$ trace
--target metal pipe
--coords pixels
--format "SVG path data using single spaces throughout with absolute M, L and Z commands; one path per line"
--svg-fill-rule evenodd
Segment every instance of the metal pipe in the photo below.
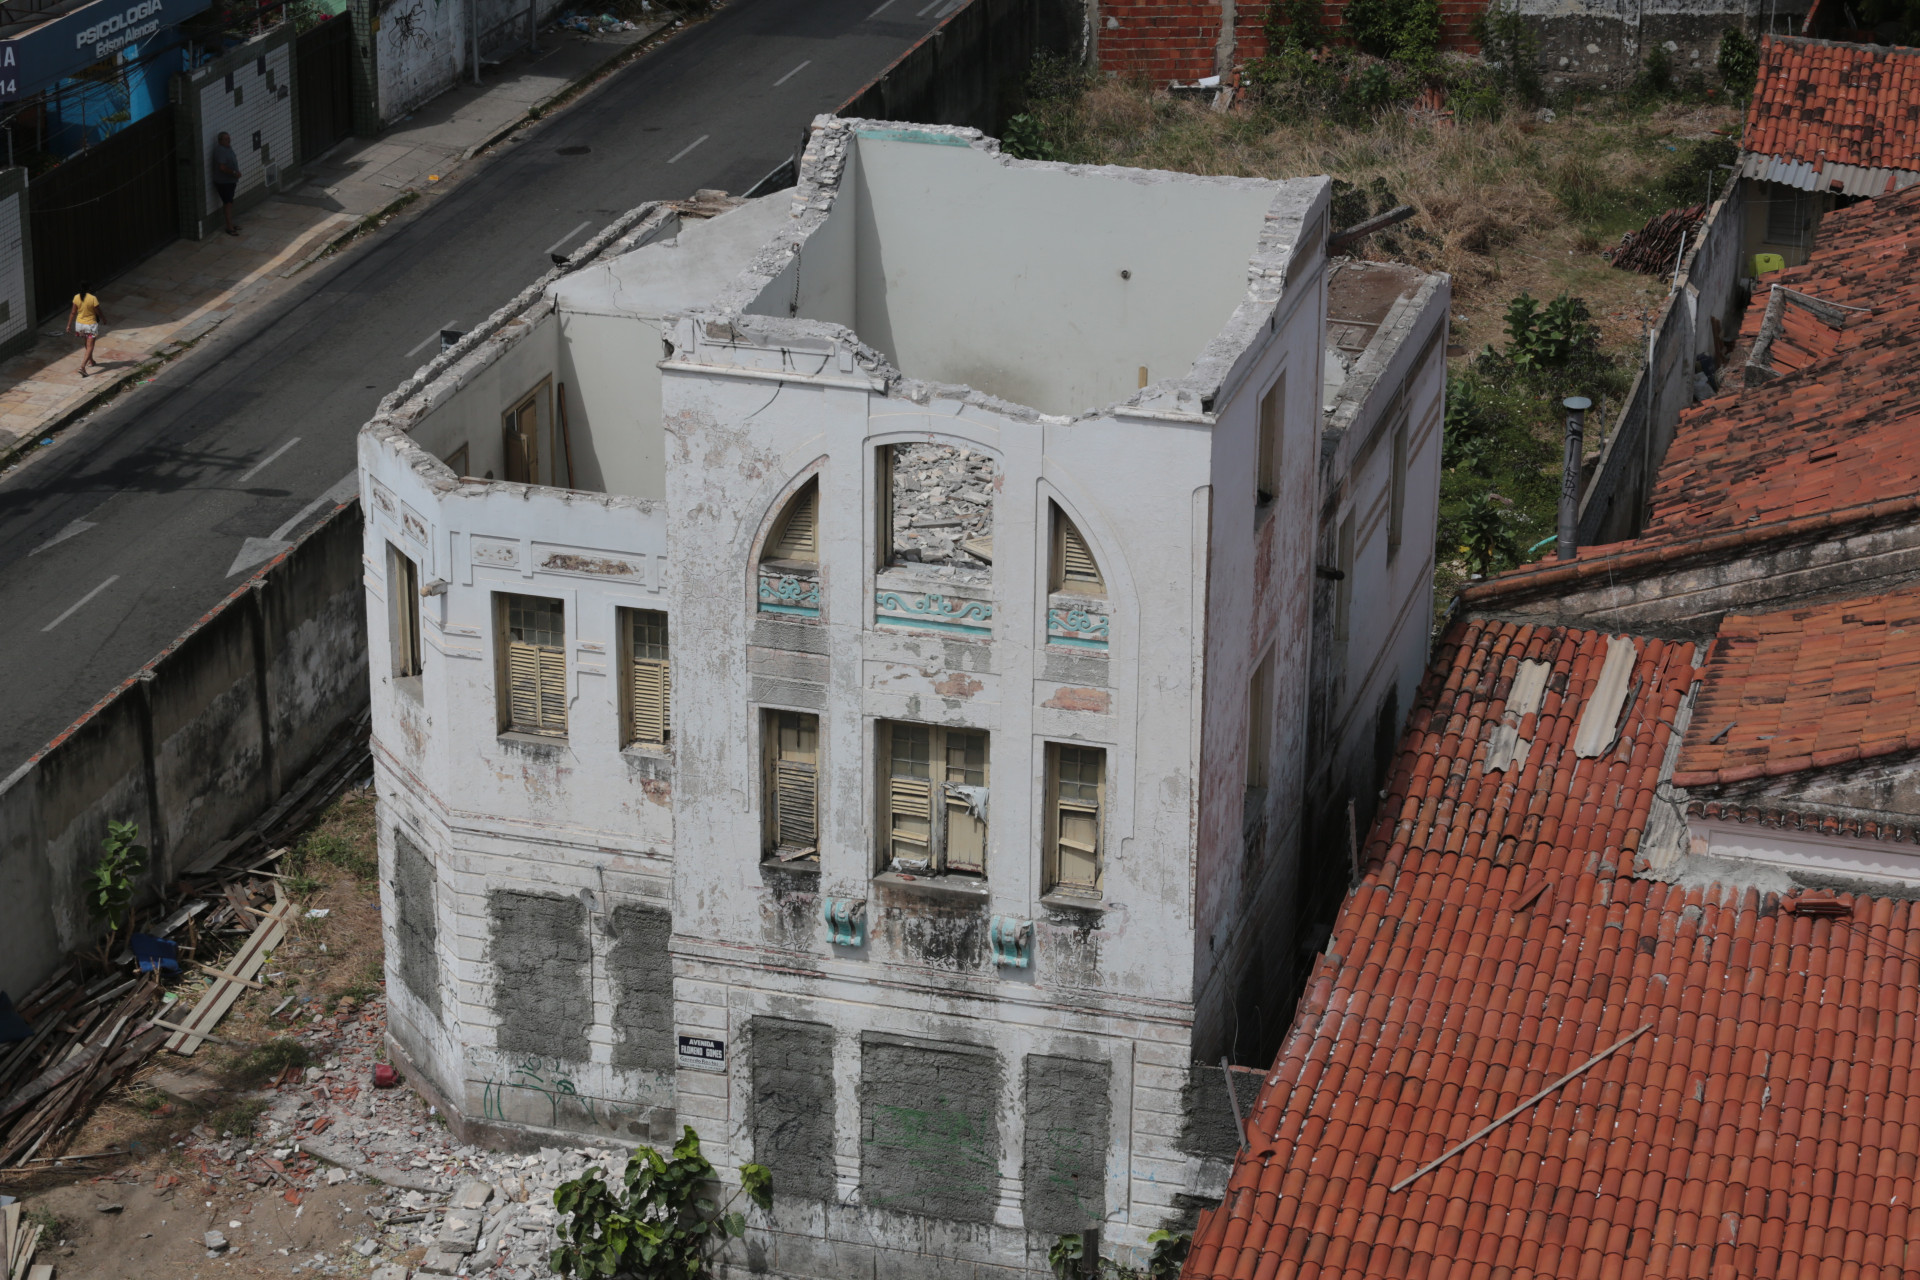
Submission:
M 1586 397 L 1575 396 L 1564 399 L 1563 406 L 1567 413 L 1565 425 L 1565 455 L 1563 465 L 1563 479 L 1558 512 L 1557 559 L 1572 560 L 1577 550 L 1577 528 L 1583 441 L 1584 417 L 1592 402 Z

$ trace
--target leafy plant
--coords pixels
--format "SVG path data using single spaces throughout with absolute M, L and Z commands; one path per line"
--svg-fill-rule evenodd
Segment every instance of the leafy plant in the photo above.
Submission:
M 1481 45 L 1483 61 L 1502 91 L 1528 105 L 1536 104 L 1541 100 L 1542 92 L 1537 63 L 1539 48 L 1539 35 L 1510 0 L 1503 0 L 1476 17 L 1470 27 L 1473 38 Z
M 1505 327 L 1509 340 L 1507 357 L 1520 370 L 1532 370 L 1564 367 L 1578 353 L 1597 348 L 1599 335 L 1583 299 L 1571 298 L 1564 292 L 1543 307 L 1524 291 L 1509 303 L 1505 316 Z
M 1046 137 L 1038 121 L 1027 113 L 1013 115 L 1006 125 L 1001 140 L 1002 153 L 1016 159 L 1048 161 L 1056 158 L 1054 149 Z
M 1671 54 L 1664 46 L 1656 45 L 1645 57 L 1639 76 L 1633 89 L 1633 96 L 1644 100 L 1669 96 L 1674 90 L 1674 72 Z
M 1362 51 L 1377 58 L 1398 60 L 1411 68 L 1423 70 L 1431 67 L 1437 56 L 1441 27 L 1438 0 L 1349 0 L 1342 14 L 1343 27 Z
M 147 871 L 148 847 L 137 844 L 138 828 L 137 823 L 109 820 L 108 834 L 102 842 L 102 856 L 89 873 L 86 895 L 90 914 L 104 922 L 111 931 L 118 931 L 129 915 L 137 879 Z
M 1513 503 L 1489 490 L 1472 501 L 1461 521 L 1461 551 L 1465 556 L 1469 572 L 1478 575 L 1486 575 L 1517 562 L 1519 552 L 1511 527 L 1513 523 Z
M 1082 1265 L 1085 1255 L 1085 1240 L 1079 1232 L 1060 1235 L 1048 1250 L 1047 1263 L 1057 1280 L 1067 1280 L 1084 1270 Z
M 1327 44 L 1327 32 L 1321 20 L 1321 0 L 1272 0 L 1268 7 L 1264 25 L 1269 49 L 1296 46 L 1306 49 L 1315 49 Z
M 745 1234 L 745 1216 L 731 1208 L 742 1194 L 765 1211 L 772 1203 L 771 1172 L 764 1166 L 752 1163 L 741 1166 L 741 1185 L 724 1203 L 716 1204 L 709 1196 L 716 1172 L 701 1152 L 699 1136 L 688 1126 L 668 1159 L 643 1146 L 628 1159 L 621 1187 L 609 1186 L 600 1168 L 594 1167 L 557 1188 L 553 1202 L 566 1219 L 560 1229 L 562 1243 L 552 1253 L 549 1265 L 557 1275 L 611 1276 L 632 1272 L 656 1280 L 700 1280 L 711 1275 L 712 1256 L 727 1240 Z
M 1191 1244 L 1190 1234 L 1158 1229 L 1148 1235 L 1148 1242 L 1151 1247 L 1147 1274 L 1154 1280 L 1173 1280 L 1181 1271 Z

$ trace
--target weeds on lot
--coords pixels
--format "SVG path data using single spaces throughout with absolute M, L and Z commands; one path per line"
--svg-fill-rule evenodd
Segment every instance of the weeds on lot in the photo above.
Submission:
M 223 1136 L 244 1137 L 252 1134 L 259 1117 L 267 1110 L 268 1102 L 261 1098 L 242 1098 L 209 1115 L 207 1122 L 208 1129 Z
M 291 1036 L 267 1041 L 253 1048 L 235 1065 L 233 1072 L 237 1081 L 245 1086 L 257 1088 L 265 1085 L 290 1067 L 303 1068 L 310 1064 L 311 1056 L 306 1047 Z

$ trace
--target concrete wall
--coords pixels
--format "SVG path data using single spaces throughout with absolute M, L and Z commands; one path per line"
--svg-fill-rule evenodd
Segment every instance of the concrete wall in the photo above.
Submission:
M 37 340 L 34 323 L 35 296 L 30 217 L 27 196 L 27 170 L 23 167 L 0 168 L 0 359 L 30 349 Z
M 479 23 L 482 58 L 493 58 L 526 46 L 528 0 L 370 0 L 369 33 L 375 45 L 371 59 L 379 127 L 390 126 L 473 71 L 473 22 Z M 565 5 L 565 0 L 532 0 L 535 22 L 543 24 Z
M 1035 54 L 1045 50 L 1074 59 L 1084 55 L 1086 22 L 1081 0 L 967 0 L 836 112 L 842 117 L 972 126 L 997 137 L 1023 102 L 1027 71 Z
M 353 504 L 341 509 L 225 601 L 0 785 L 0 989 L 22 994 L 58 965 L 69 949 L 92 941 L 96 932 L 83 904 L 82 879 L 96 860 L 109 820 L 135 821 L 152 852 L 147 887 L 165 883 L 220 841 L 244 828 L 302 775 L 367 703 L 365 633 L 361 611 L 359 512 Z
M 302 158 L 297 155 L 298 130 L 293 93 L 295 31 L 292 23 L 285 23 L 190 72 L 177 74 L 173 91 L 183 181 L 179 185 L 183 235 L 197 240 L 221 231 L 223 221 L 209 154 L 220 132 L 229 132 L 240 170 L 235 203 L 235 213 L 254 207 L 274 193 L 296 184 Z
M 1718 354 L 1718 341 L 1730 341 L 1739 333 L 1740 279 L 1747 269 L 1745 243 L 1749 198 L 1759 184 L 1741 177 L 1731 183 L 1689 243 L 1676 284 L 1653 326 L 1646 361 L 1609 433 L 1580 505 L 1579 538 L 1582 546 L 1634 538 L 1644 526 L 1653 483 L 1677 425 L 1679 411 L 1697 402 L 1694 378 L 1697 354 Z

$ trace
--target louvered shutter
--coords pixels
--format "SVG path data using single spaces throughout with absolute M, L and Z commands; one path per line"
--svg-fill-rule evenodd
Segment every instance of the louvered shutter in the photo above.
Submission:
M 1060 527 L 1063 580 L 1067 583 L 1080 583 L 1103 589 L 1104 583 L 1088 547 L 1075 526 L 1068 520 L 1062 518 Z
M 540 726 L 540 648 L 517 640 L 508 642 L 509 723 L 512 729 L 536 732 Z
M 540 699 L 540 729 L 554 733 L 564 733 L 566 725 L 565 684 L 565 662 L 563 649 L 542 647 L 538 651 Z
M 632 665 L 631 694 L 632 740 L 658 744 L 666 741 L 669 726 L 670 704 L 670 671 L 666 662 L 648 660 L 635 660 Z
M 817 482 L 810 483 L 793 501 L 781 532 L 771 554 L 771 558 L 809 562 L 817 559 Z
M 1060 801 L 1057 812 L 1058 834 L 1058 879 L 1061 884 L 1081 888 L 1096 888 L 1098 883 L 1097 839 L 1098 827 L 1098 807 L 1070 801 Z
M 890 854 L 893 859 L 930 866 L 932 826 L 931 784 L 928 780 L 894 776 L 889 781 L 888 797 L 890 814 Z
M 985 874 L 986 824 L 974 814 L 965 794 L 946 789 L 945 794 L 945 849 L 944 864 L 946 870 Z
M 816 773 L 814 764 L 789 760 L 779 760 L 776 767 L 777 832 L 780 851 L 789 854 L 811 850 L 817 847 L 816 822 Z

